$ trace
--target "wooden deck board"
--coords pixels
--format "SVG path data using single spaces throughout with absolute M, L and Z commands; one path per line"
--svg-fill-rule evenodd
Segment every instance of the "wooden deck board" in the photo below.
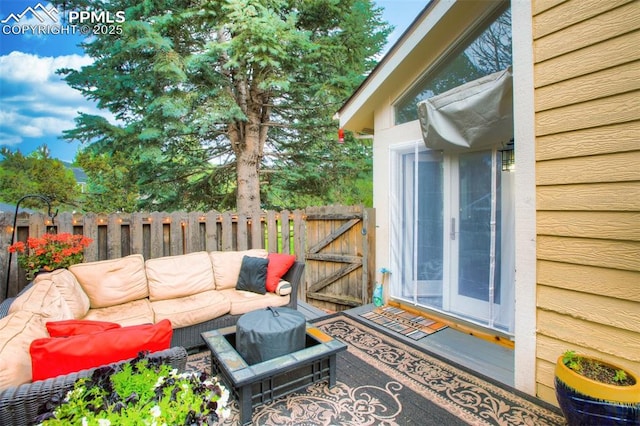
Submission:
M 490 378 L 510 386 L 514 386 L 514 351 L 509 348 L 469 335 L 449 327 L 430 336 L 416 341 L 391 331 L 397 338 L 418 346 L 426 351 Z M 344 311 L 343 313 L 369 324 L 375 329 L 381 327 L 359 315 L 374 308 L 373 304 L 369 304 Z M 309 304 L 298 302 L 298 309 L 310 320 L 320 318 L 329 314 Z
M 326 316 L 328 313 L 316 307 L 305 302 L 298 301 L 297 306 L 297 310 L 303 314 L 307 320 L 312 320 Z

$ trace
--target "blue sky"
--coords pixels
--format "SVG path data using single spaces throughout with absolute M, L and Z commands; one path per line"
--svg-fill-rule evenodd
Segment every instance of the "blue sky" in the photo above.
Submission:
M 0 35 L 0 146 L 8 146 L 11 150 L 18 149 L 25 155 L 46 142 L 53 157 L 72 162 L 79 145 L 59 139 L 63 131 L 74 127 L 74 119 L 79 111 L 94 114 L 99 112 L 92 103 L 84 99 L 79 93 L 66 85 L 54 71 L 61 68 L 78 68 L 91 62 L 77 45 L 83 38 L 79 35 L 54 33 L 45 35 L 36 32 L 60 30 L 60 25 L 54 20 L 58 17 L 52 12 L 47 17 L 47 12 L 52 10 L 48 1 L 0 0 L 0 19 L 2 31 Z M 375 2 L 378 6 L 384 8 L 383 18 L 397 28 L 389 39 L 389 45 L 393 44 L 426 5 L 428 0 L 390 0 Z M 41 30 L 30 28 L 20 30 L 17 26 L 40 25 Z M 35 14 L 29 12 L 20 16 L 29 6 L 35 10 Z M 15 34 L 21 31 L 25 34 Z

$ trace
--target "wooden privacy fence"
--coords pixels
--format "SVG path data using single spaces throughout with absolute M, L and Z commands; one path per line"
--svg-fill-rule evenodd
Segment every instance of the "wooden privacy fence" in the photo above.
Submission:
M 309 208 L 305 210 L 260 212 L 252 216 L 239 215 L 231 212 L 164 212 L 119 214 L 83 214 L 61 213 L 53 219 L 42 213 L 20 213 L 17 218 L 14 241 L 25 241 L 30 236 L 39 236 L 46 232 L 82 234 L 91 238 L 93 242 L 85 251 L 85 261 L 105 260 L 141 253 L 145 259 L 203 251 L 222 251 L 264 248 L 271 252 L 281 252 L 295 254 L 298 260 L 304 261 L 307 256 L 307 236 L 308 214 L 316 221 L 318 211 L 331 211 L 335 217 L 326 220 L 335 225 L 337 217 L 353 216 L 359 211 L 360 217 L 365 216 L 365 209 L 360 207 L 332 206 L 325 208 Z M 17 266 L 17 255 L 11 256 L 11 267 L 8 268 L 9 254 L 7 250 L 11 240 L 14 213 L 0 213 L 0 284 L 1 288 L 0 299 L 5 297 L 8 270 L 9 297 L 17 294 L 26 284 L 23 271 Z M 363 293 L 362 289 L 370 287 L 371 283 L 362 283 L 369 276 L 360 274 L 346 278 L 342 277 L 342 288 L 355 287 L 343 294 L 348 300 L 347 306 L 352 306 L 356 298 L 361 304 L 370 300 L 370 296 Z M 356 251 L 364 258 L 372 257 L 361 249 L 354 249 L 358 242 L 351 240 L 341 245 L 346 254 Z M 299 296 L 304 302 L 308 283 L 299 289 Z M 314 265 L 307 264 L 307 276 L 317 276 L 311 269 Z M 326 262 L 339 264 L 345 260 L 326 258 Z M 324 231 L 331 234 L 333 227 L 329 226 Z M 340 306 L 333 306 L 334 310 L 340 310 Z M 314 245 L 317 234 L 314 230 Z M 318 289 L 314 285 L 313 294 Z M 361 264 L 370 264 L 370 260 Z M 328 309 L 333 307 L 324 305 Z

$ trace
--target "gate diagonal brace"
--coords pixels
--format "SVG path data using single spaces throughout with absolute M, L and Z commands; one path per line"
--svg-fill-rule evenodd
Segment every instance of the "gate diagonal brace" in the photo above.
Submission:
M 350 264 L 341 268 L 332 274 L 313 284 L 308 287 L 307 292 L 313 293 L 317 292 L 327 286 L 350 273 L 351 272 L 361 267 L 361 264 Z
M 325 247 L 333 241 L 338 237 L 346 232 L 362 220 L 359 218 L 350 220 L 341 226 L 333 232 L 328 236 L 324 238 L 307 250 L 310 253 L 318 253 L 321 249 Z

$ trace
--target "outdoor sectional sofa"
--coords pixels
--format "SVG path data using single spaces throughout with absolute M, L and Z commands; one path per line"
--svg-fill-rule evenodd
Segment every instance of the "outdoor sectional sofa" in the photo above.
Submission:
M 79 374 L 88 375 L 91 369 L 33 382 L 30 346 L 35 341 L 43 341 L 46 348 L 50 339 L 54 345 L 51 353 L 44 353 L 49 364 L 57 356 L 54 338 L 49 335 L 50 326 L 69 323 L 117 323 L 123 331 L 139 327 L 146 327 L 142 338 L 153 338 L 159 327 L 170 321 L 170 355 L 176 364 L 184 366 L 187 351 L 204 345 L 199 333 L 235 324 L 243 313 L 274 306 L 297 308 L 297 291 L 304 269 L 304 263 L 296 261 L 294 256 L 268 253 L 260 248 L 242 251 L 201 252 L 144 260 L 140 254 L 117 259 L 83 263 L 41 275 L 14 299 L 5 301 L 0 308 L 0 424 L 27 424 L 35 417 L 37 408 L 55 394 L 70 388 Z M 99 351 L 118 349 L 109 347 L 109 339 L 96 335 L 82 341 L 82 336 L 72 336 L 64 339 L 79 339 L 80 345 L 91 341 Z M 183 351 L 185 360 L 180 362 Z

